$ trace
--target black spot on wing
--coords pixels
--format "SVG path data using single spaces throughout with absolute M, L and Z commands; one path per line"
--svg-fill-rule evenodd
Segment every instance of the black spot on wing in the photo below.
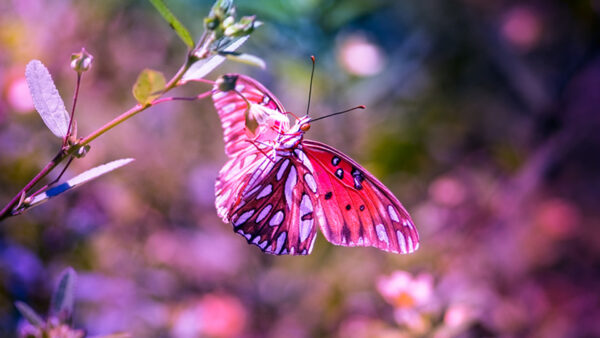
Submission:
M 363 174 L 357 168 L 353 167 L 351 174 L 353 176 L 354 182 L 354 187 L 358 190 L 364 189 L 363 188 L 362 183 L 364 180 L 365 179 Z
M 331 190 L 330 192 L 327 192 L 324 197 L 325 197 L 326 201 L 327 200 L 331 199 L 332 195 L 332 194 Z

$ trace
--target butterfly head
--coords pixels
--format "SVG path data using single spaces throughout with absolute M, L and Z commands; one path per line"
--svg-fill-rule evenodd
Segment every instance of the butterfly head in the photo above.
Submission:
M 312 119 L 307 115 L 298 119 L 297 123 L 296 124 L 295 129 L 297 129 L 296 132 L 306 132 L 310 129 L 311 125 L 310 123 Z

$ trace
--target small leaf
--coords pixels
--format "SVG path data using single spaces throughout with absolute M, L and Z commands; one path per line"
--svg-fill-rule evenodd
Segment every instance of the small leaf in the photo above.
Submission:
M 266 65 L 265 61 L 258 57 L 253 55 L 248 54 L 232 53 L 224 53 L 227 59 L 237 62 L 238 62 L 258 67 L 265 69 Z
M 137 101 L 141 104 L 145 104 L 149 103 L 160 95 L 160 91 L 164 89 L 166 82 L 164 75 L 161 72 L 149 69 L 144 69 L 138 77 L 136 82 L 133 87 L 132 92 Z
M 186 45 L 190 48 L 194 48 L 194 42 L 189 32 L 177 18 L 173 14 L 167 7 L 162 0 L 149 0 L 158 11 L 161 15 L 169 24 L 171 28 L 175 30 L 176 33 Z
M 52 297 L 51 304 L 51 314 L 58 317 L 61 322 L 65 322 L 72 316 L 74 304 L 74 291 L 77 274 L 72 267 L 68 267 L 62 272 L 57 286 Z
M 20 301 L 16 301 L 15 304 L 16 307 L 23 317 L 32 325 L 36 327 L 40 327 L 44 326 L 45 323 L 41 316 L 36 313 L 30 306 L 25 303 Z
M 63 138 L 67 133 L 70 117 L 61 98 L 49 72 L 43 64 L 38 60 L 33 60 L 28 63 L 25 70 L 26 79 L 33 101 L 34 105 L 47 127 L 58 137 Z
M 194 63 L 190 67 L 183 76 L 180 82 L 183 84 L 189 81 L 193 81 L 195 80 L 202 79 L 221 64 L 225 59 L 225 57 L 217 54 L 215 54 L 206 59 L 202 59 Z M 232 52 L 239 48 L 242 44 L 246 42 L 249 36 L 244 36 L 231 41 L 227 47 L 223 48 L 223 52 Z
M 135 159 L 130 158 L 113 161 L 86 171 L 71 179 L 57 186 L 51 188 L 46 191 L 35 196 L 28 202 L 28 207 L 32 207 L 40 204 L 46 201 L 50 198 L 65 192 L 75 187 L 121 167 L 133 161 Z

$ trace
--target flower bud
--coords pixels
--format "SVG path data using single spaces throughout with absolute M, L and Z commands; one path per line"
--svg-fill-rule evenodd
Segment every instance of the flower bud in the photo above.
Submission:
M 85 72 L 90 69 L 93 61 L 93 56 L 86 51 L 83 47 L 80 53 L 73 53 L 71 57 L 71 63 L 70 65 L 72 69 L 79 73 Z
M 223 21 L 222 25 L 226 28 L 232 25 L 235 21 L 234 17 L 230 16 Z

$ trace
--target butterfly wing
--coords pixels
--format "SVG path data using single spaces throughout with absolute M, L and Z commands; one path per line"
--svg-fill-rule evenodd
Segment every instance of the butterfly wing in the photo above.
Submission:
M 220 171 L 215 186 L 215 202 L 218 214 L 226 223 L 230 222 L 229 214 L 232 209 L 243 198 L 243 194 L 248 192 L 245 188 L 252 179 L 253 175 L 257 175 L 268 168 L 270 162 L 265 155 L 252 145 L 238 151 L 234 157 L 230 158 Z
M 273 127 L 280 127 L 284 131 L 290 126 L 282 104 L 263 86 L 252 78 L 239 74 L 226 74 L 217 81 L 213 89 L 212 99 L 221 121 L 224 134 L 225 152 L 229 157 L 233 157 L 240 151 L 247 147 L 250 140 L 273 140 L 277 135 Z M 247 125 L 248 121 L 256 123 L 256 130 L 248 130 Z
M 279 157 L 274 163 L 266 159 L 269 164 L 245 182 L 240 201 L 230 210 L 229 217 L 236 232 L 244 236 L 249 243 L 256 245 L 262 250 L 267 253 L 279 255 L 287 254 L 294 255 L 306 255 L 311 252 L 316 236 L 315 220 L 313 216 L 313 207 L 317 202 L 315 191 L 314 179 L 308 168 L 295 157 Z
M 318 188 L 318 201 L 315 207 L 315 215 L 326 238 L 333 244 L 347 246 L 371 246 L 387 251 L 397 253 L 411 253 L 418 249 L 419 243 L 419 236 L 409 214 L 395 196 L 380 182 L 357 163 L 336 149 L 321 143 L 304 139 L 302 144 L 303 148 L 314 168 L 314 173 Z

